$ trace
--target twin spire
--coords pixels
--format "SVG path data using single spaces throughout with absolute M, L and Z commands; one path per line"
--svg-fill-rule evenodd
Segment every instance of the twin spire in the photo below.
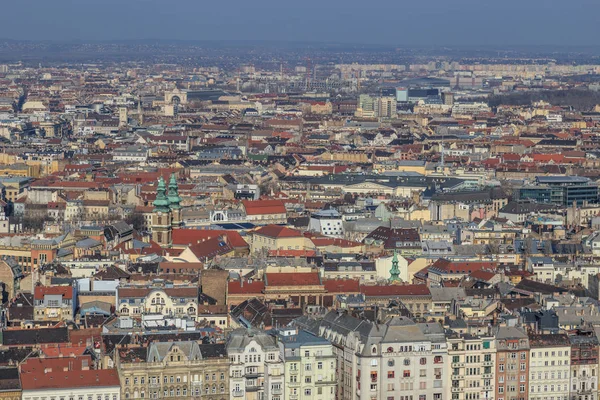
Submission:
M 175 173 L 172 173 L 170 177 L 168 188 L 168 196 L 165 182 L 162 176 L 159 178 L 157 188 L 157 195 L 155 200 L 153 203 L 154 208 L 154 212 L 163 212 L 167 213 L 174 209 L 181 209 L 181 199 L 178 193 L 178 186 L 176 178 Z

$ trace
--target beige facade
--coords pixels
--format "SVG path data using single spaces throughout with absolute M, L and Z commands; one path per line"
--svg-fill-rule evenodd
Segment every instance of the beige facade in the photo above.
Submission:
M 209 345 L 200 345 L 196 342 L 190 341 L 182 342 L 153 342 L 148 347 L 136 348 L 118 348 L 116 352 L 116 363 L 121 383 L 121 399 L 135 399 L 144 398 L 155 399 L 160 398 L 221 400 L 229 397 L 229 361 L 226 355 L 224 345 L 215 344 Z

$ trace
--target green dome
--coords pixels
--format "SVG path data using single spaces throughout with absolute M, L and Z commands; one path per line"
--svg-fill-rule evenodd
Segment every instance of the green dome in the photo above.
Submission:
M 164 180 L 161 176 L 158 181 L 157 191 L 157 195 L 155 200 L 153 203 L 155 212 L 170 212 L 169 205 L 169 201 L 166 195 L 166 188 Z
M 172 175 L 171 173 L 168 189 L 169 187 L 168 195 L 168 199 L 170 206 L 171 209 L 176 209 L 180 208 L 181 199 L 179 195 L 178 194 L 178 186 L 175 174 L 174 172 Z

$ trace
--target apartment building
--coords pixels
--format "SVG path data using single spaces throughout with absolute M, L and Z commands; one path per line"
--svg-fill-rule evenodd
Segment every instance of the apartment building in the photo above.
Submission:
M 233 331 L 230 336 L 226 346 L 231 365 L 229 373 L 230 385 L 230 398 L 254 400 L 283 400 L 284 374 L 284 365 L 276 338 L 260 330 L 254 329 L 245 329 L 241 328 Z
M 529 334 L 530 348 L 530 362 L 529 371 L 530 375 L 529 384 L 529 400 L 566 400 L 569 398 L 570 364 L 570 350 L 571 346 L 568 336 L 563 334 L 549 334 L 535 335 Z
M 116 301 L 118 314 L 124 316 L 139 317 L 145 314 L 160 315 L 165 318 L 168 317 L 187 318 L 192 320 L 196 319 L 198 311 L 198 297 L 199 291 L 197 286 L 174 286 L 170 284 L 142 286 L 125 285 L 117 287 L 117 299 Z
M 495 332 L 496 346 L 496 377 L 496 400 L 528 400 L 529 354 L 530 349 L 528 336 L 522 328 L 501 326 L 496 328 Z
M 75 314 L 77 307 L 77 291 L 75 286 L 36 286 L 34 290 L 34 320 L 39 321 L 52 321 L 57 322 L 65 320 L 69 321 L 74 319 Z
M 442 326 L 435 323 L 416 323 L 406 317 L 394 317 L 383 324 L 377 324 L 332 311 L 319 321 L 318 335 L 332 341 L 337 359 L 337 398 L 346 400 L 379 399 L 412 400 L 443 400 L 445 391 L 444 384 L 447 380 L 449 368 L 447 346 Z M 301 318 L 296 322 L 308 325 L 307 319 Z
M 120 400 L 120 384 L 117 371 L 110 369 L 103 370 L 81 370 L 37 371 L 21 374 L 22 394 L 22 400 L 53 399 L 102 400 Z
M 571 347 L 571 357 L 570 362 L 571 366 L 570 373 L 571 378 L 570 387 L 570 400 L 598 400 L 598 350 L 599 342 L 594 332 L 581 330 L 569 336 Z
M 147 346 L 118 348 L 114 360 L 118 370 L 121 383 L 121 398 L 128 399 L 148 398 L 153 399 L 164 398 L 220 400 L 229 396 L 229 360 L 226 355 L 225 345 L 219 344 L 201 345 L 194 341 L 173 341 L 169 342 L 154 342 Z
M 495 341 L 493 337 L 487 336 L 481 337 L 468 334 L 453 333 L 447 336 L 448 356 L 450 363 L 450 384 L 446 385 L 448 389 L 445 398 L 455 400 L 495 400 L 495 381 L 494 376 L 496 356 Z
M 317 400 L 335 399 L 336 391 L 336 359 L 334 355 L 332 344 L 327 340 L 306 331 L 293 328 L 281 330 L 278 335 L 278 343 L 283 361 L 285 365 L 285 378 L 284 387 L 272 387 L 271 392 L 275 395 L 285 390 L 284 398 L 291 400 L 303 398 L 309 398 Z

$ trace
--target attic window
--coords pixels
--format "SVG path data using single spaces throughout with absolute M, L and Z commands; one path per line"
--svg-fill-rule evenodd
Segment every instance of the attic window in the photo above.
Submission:
M 373 346 L 372 350 L 372 354 L 377 354 L 377 350 L 376 346 Z

